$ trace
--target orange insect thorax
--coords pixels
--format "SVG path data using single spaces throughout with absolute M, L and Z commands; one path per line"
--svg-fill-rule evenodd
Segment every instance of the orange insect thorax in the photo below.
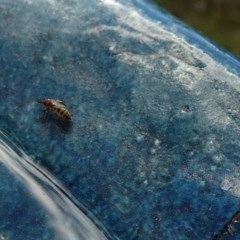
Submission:
M 48 107 L 52 105 L 52 100 L 50 99 L 45 99 L 41 102 L 47 107 Z

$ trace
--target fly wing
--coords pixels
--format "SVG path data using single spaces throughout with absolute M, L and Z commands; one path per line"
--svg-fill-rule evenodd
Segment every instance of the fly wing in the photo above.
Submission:
M 62 105 L 66 107 L 66 105 L 63 101 L 59 100 L 55 99 L 57 100 L 54 100 L 55 104 L 60 105 Z

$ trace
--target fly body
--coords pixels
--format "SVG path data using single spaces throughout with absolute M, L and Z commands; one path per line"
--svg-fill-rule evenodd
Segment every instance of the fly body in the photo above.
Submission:
M 45 112 L 50 111 L 54 113 L 60 117 L 61 119 L 66 120 L 71 120 L 72 118 L 71 114 L 67 108 L 64 102 L 60 100 L 56 99 L 44 99 L 37 101 L 45 106 Z

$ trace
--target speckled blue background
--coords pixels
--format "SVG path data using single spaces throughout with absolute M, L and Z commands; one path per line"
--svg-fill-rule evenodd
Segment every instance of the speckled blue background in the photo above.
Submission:
M 141 1 L 107 0 L 66 0 L 58 1 L 52 0 L 30 1 L 0 0 L 0 98 L 0 128 L 7 132 L 33 159 L 35 163 L 51 172 L 72 194 L 75 198 L 97 217 L 113 237 L 123 240 L 170 239 L 212 239 L 238 209 L 240 193 L 239 169 L 240 151 L 239 137 L 240 133 L 239 62 L 235 59 L 171 17 L 157 9 Z M 68 106 L 73 115 L 72 124 L 63 124 L 53 115 L 48 115 L 46 120 L 42 121 L 43 107 L 35 101 L 43 97 L 62 99 Z M 19 195 L 13 195 L 12 202 L 17 199 Z M 7 225 L 8 231 L 12 230 L 11 225 Z M 238 239 L 234 236 L 227 239 Z M 0 216 L 4 215 L 1 208 Z M 21 219 L 21 213 L 16 216 Z

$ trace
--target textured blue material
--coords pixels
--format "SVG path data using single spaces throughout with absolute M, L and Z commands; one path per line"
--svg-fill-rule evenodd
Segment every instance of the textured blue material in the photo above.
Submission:
M 87 215 L 93 214 L 112 237 L 107 238 L 126 240 L 167 239 L 212 239 L 225 225 L 239 208 L 240 187 L 239 172 L 240 150 L 240 98 L 239 61 L 221 50 L 193 31 L 159 10 L 141 1 L 117 0 L 41 0 L 37 1 L 25 0 L 0 0 L 0 94 L 1 98 L 0 111 L 0 129 L 5 131 L 31 158 L 34 164 L 49 171 L 72 195 L 76 200 L 88 209 Z M 27 205 L 34 206 L 37 215 L 42 216 L 41 206 L 29 203 L 31 196 L 18 190 L 8 194 L 12 190 L 9 181 L 17 181 L 13 175 L 6 173 L 3 166 L 2 173 L 6 181 L 1 181 L 0 186 L 5 192 L 4 196 L 0 192 L 0 199 L 9 196 L 5 205 L 0 207 L 0 231 L 15 239 L 33 239 L 33 235 L 24 234 L 23 229 L 32 227 L 30 219 L 33 210 L 25 211 Z M 50 113 L 43 122 L 43 108 L 36 100 L 44 97 L 62 99 L 68 106 L 73 115 L 73 122 L 67 125 Z M 54 234 L 46 227 L 34 223 L 35 234 L 34 239 L 52 239 Z M 25 196 L 24 206 L 14 207 L 20 196 Z M 234 236 L 226 235 L 226 239 L 237 239 L 240 230 L 239 225 Z M 7 210 L 14 213 L 14 222 L 8 220 Z M 14 228 L 19 222 L 20 228 Z

